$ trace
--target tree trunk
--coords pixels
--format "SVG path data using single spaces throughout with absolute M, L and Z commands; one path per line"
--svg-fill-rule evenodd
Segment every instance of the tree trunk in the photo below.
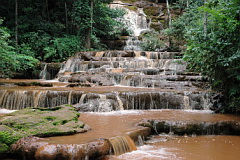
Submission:
M 202 18 L 204 18 L 203 22 L 204 32 L 204 36 L 206 39 L 207 35 L 207 29 L 208 17 L 208 13 L 206 12 L 204 12 L 204 17 Z M 204 3 L 208 2 L 206 1 L 208 0 L 204 0 Z
M 66 32 L 69 33 L 68 22 L 68 15 L 66 1 L 65 4 L 65 22 Z
M 17 48 L 18 46 L 18 0 L 15 0 L 15 42 Z
M 166 0 L 167 8 L 168 19 L 169 27 L 171 27 L 171 15 L 170 11 L 169 2 L 170 1 Z
M 171 16 L 170 9 L 169 2 L 170 1 L 166 0 L 167 7 L 168 19 L 169 28 L 171 28 Z M 173 44 L 172 43 L 171 36 L 167 37 L 169 38 L 169 48 L 172 48 Z
M 90 26 L 87 31 L 86 42 L 85 47 L 88 49 L 92 48 L 91 47 L 91 38 L 92 34 L 93 20 L 93 12 L 94 0 L 91 0 L 90 5 L 91 10 L 90 15 Z
M 45 1 L 46 5 L 46 8 L 47 20 L 50 21 L 49 11 L 48 6 L 48 0 Z

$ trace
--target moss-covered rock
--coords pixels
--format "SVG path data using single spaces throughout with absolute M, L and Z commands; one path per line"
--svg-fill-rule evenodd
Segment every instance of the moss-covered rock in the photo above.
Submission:
M 0 124 L 0 150 L 2 153 L 6 151 L 10 145 L 19 139 L 23 137 L 32 136 L 36 136 L 43 137 L 61 135 L 72 134 L 86 131 L 84 128 L 85 124 L 78 120 L 79 114 L 71 105 L 63 105 L 58 107 L 52 108 L 29 108 L 25 109 L 12 113 L 8 114 L 2 118 L 1 117 Z
M 128 7 L 128 9 L 133 11 L 137 11 L 138 8 L 135 6 L 126 6 L 127 9 Z
M 159 15 L 160 12 L 159 7 L 145 7 L 144 9 L 144 13 L 148 16 L 155 16 Z

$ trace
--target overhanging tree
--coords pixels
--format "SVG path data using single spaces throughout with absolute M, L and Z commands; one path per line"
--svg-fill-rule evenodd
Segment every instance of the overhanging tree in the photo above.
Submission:
M 240 9 L 240 0 L 210 0 L 200 7 L 194 7 L 187 11 L 186 14 L 179 19 L 185 22 L 178 21 L 173 25 L 173 29 L 178 26 L 182 27 L 180 31 L 187 42 L 187 48 L 184 59 L 189 62 L 191 69 L 200 72 L 209 77 L 213 89 L 220 91 L 224 94 L 227 104 L 224 109 L 228 111 L 240 112 L 240 40 L 240 15 L 239 17 Z M 206 12 L 207 14 L 207 26 L 206 23 Z M 182 23 L 184 25 L 178 25 Z

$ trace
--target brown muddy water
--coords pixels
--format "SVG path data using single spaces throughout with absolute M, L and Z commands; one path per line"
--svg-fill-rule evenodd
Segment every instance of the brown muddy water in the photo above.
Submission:
M 190 136 L 177 136 L 165 134 L 160 134 L 153 136 L 142 145 L 138 147 L 137 151 L 133 151 L 119 156 L 107 156 L 101 160 L 176 160 L 180 159 L 187 160 L 235 160 L 239 159 L 238 151 L 240 151 L 240 136 L 214 136 L 210 135 L 204 136 L 198 136 L 194 135 Z M 91 126 L 92 130 L 86 133 L 68 136 L 54 137 L 47 138 L 49 139 L 45 140 L 51 144 L 80 144 L 90 142 L 99 138 L 109 138 L 124 135 L 128 132 L 136 130 L 140 127 L 135 124 L 143 119 L 153 119 L 179 121 L 188 121 L 192 122 L 197 121 L 207 122 L 230 121 L 240 121 L 240 116 L 217 114 L 212 114 L 207 111 L 193 111 L 171 110 L 150 110 L 146 111 L 138 110 L 131 110 L 129 111 L 117 111 L 105 113 L 81 113 L 80 120 Z
M 129 110 L 106 112 L 102 113 L 92 112 L 81 113 L 80 118 L 79 119 L 90 126 L 91 130 L 85 133 L 67 136 L 51 137 L 44 139 L 51 144 L 82 144 L 94 141 L 95 139 L 102 138 L 108 139 L 114 137 L 127 135 L 128 132 L 134 131 L 140 129 L 136 124 L 144 119 L 166 120 L 171 121 L 204 122 L 240 121 L 240 116 L 221 114 L 212 114 L 207 110 L 200 111 L 198 110 L 162 110 Z M 142 145 L 137 147 L 137 150 L 117 156 L 106 156 L 101 160 L 236 160 L 240 159 L 239 153 L 240 149 L 240 136 L 213 135 L 199 136 L 192 135 L 186 136 L 178 136 L 158 133 L 161 135 L 155 135 L 146 140 Z M 156 92 L 160 91 L 173 92 L 180 92 L 179 90 L 175 90 L 156 88 L 144 88 L 116 86 L 94 87 L 84 87 L 80 88 L 74 87 L 66 87 L 69 83 L 53 81 L 33 80 L 6 80 L 0 79 L 0 81 L 10 85 L 0 86 L 0 89 L 6 89 L 16 91 L 23 91 L 27 90 L 40 91 L 44 90 L 61 91 L 79 91 L 97 93 L 110 93 L 115 91 L 122 92 Z M 47 83 L 53 83 L 54 87 L 36 87 L 38 86 L 24 87 L 11 85 L 16 82 L 30 82 L 35 81 Z M 0 110 L 0 119 L 2 114 Z
M 189 137 L 167 136 L 161 135 L 163 136 L 154 136 L 149 140 L 145 142 L 145 145 L 138 147 L 138 150 L 123 154 L 119 156 L 107 156 L 101 160 L 239 160 L 240 142 L 240 136 L 205 136 Z

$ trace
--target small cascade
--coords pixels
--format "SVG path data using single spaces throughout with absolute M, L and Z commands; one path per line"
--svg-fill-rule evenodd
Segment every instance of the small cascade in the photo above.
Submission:
M 75 104 L 79 102 L 81 95 L 82 97 L 82 93 L 80 90 L 79 92 L 75 91 L 51 91 L 45 90 L 23 91 L 19 90 L 21 91 L 15 90 L 17 91 L 7 90 L 0 90 L 0 108 L 3 108 L 11 110 L 20 110 L 29 107 L 42 107 L 49 108 L 64 104 Z
M 44 107 L 43 103 L 44 105 L 45 103 L 44 104 L 46 97 L 48 91 L 37 91 L 39 92 L 34 92 L 34 107 L 40 107 L 40 106 Z
M 119 106 L 119 110 L 124 110 L 123 103 L 120 98 L 118 93 L 117 92 L 116 98 Z
M 70 91 L 68 97 L 68 104 L 71 105 L 72 103 L 72 95 L 73 91 Z
M 106 96 L 107 95 L 99 94 L 99 98 L 102 102 L 103 101 L 107 100 Z
M 118 136 L 116 137 L 110 138 L 109 141 L 111 145 L 113 150 L 113 154 L 116 155 L 120 155 L 124 153 L 129 152 L 136 150 L 137 150 L 136 146 L 133 140 L 128 136 Z
M 119 8 L 123 9 L 127 12 L 124 16 L 124 20 L 126 24 L 129 28 L 129 29 L 133 31 L 133 36 L 138 36 L 142 33 L 141 32 L 149 29 L 148 26 L 149 26 L 147 20 L 146 15 L 143 10 L 143 8 L 138 8 L 138 10 L 136 11 L 131 10 L 126 7 L 125 8 L 125 4 L 120 2 L 112 2 L 114 3 L 110 4 L 110 8 Z
M 46 80 L 47 78 L 47 74 L 49 74 L 47 70 L 47 64 L 48 66 L 47 62 L 44 66 L 42 71 L 40 72 L 39 77 L 41 79 L 42 79 Z
M 103 56 L 105 52 L 103 51 L 99 51 L 101 52 L 97 52 L 95 56 L 96 57 L 103 57 Z
M 147 17 L 143 10 L 143 8 L 137 8 L 137 11 L 134 11 L 127 8 L 124 3 L 117 2 L 113 2 L 110 6 L 112 8 L 119 8 L 123 9 L 127 12 L 124 16 L 124 22 L 128 28 L 129 30 L 133 32 L 126 42 L 126 46 L 125 44 L 124 50 L 128 50 L 141 51 L 140 42 L 138 38 L 139 35 L 144 31 L 150 30 L 149 29 L 149 24 L 147 21 Z
M 140 135 L 138 135 L 138 141 L 137 142 L 138 146 L 140 146 L 144 145 L 144 137 L 143 137 Z
M 140 46 L 140 40 L 139 42 L 138 37 L 129 37 L 127 41 L 126 42 L 126 47 L 125 45 L 124 50 L 141 51 L 142 50 Z
M 82 94 L 82 95 L 79 101 L 79 104 L 83 104 L 84 100 L 86 96 L 86 94 Z
M 190 100 L 189 96 L 185 96 L 183 97 L 184 105 L 184 109 L 187 110 L 191 109 L 190 106 Z
M 113 111 L 113 108 L 110 101 L 108 101 L 106 95 L 102 94 L 99 94 L 98 104 L 98 108 L 97 106 L 94 111 L 97 112 L 108 112 Z
M 39 75 L 39 79 L 47 80 L 51 80 L 56 78 L 58 73 L 61 68 L 63 64 L 61 63 L 40 63 L 41 69 L 41 71 Z

